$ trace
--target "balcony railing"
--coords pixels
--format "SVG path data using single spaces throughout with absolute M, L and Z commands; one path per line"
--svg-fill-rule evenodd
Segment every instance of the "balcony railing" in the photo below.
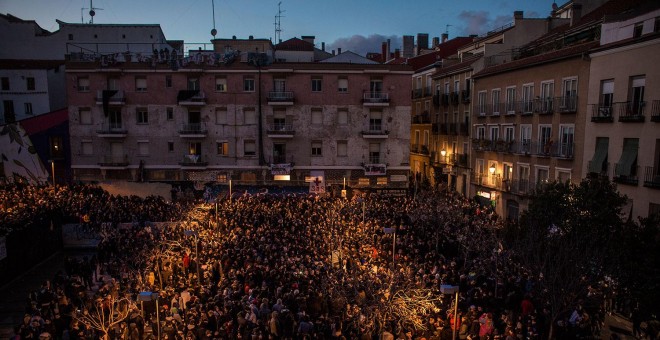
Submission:
M 633 166 L 626 164 L 616 163 L 614 169 L 614 175 L 612 181 L 618 183 L 632 185 L 638 185 L 638 176 L 639 166 Z M 630 166 L 630 170 L 625 168 Z
M 430 155 L 430 152 L 427 145 L 417 144 L 413 144 L 411 147 L 411 152 L 426 155 Z
M 461 93 L 461 102 L 465 104 L 470 103 L 471 99 L 470 95 L 471 97 L 470 91 L 466 90 L 462 90 Z
M 270 135 L 294 135 L 295 131 L 292 124 L 272 124 L 267 127 L 267 134 Z
M 533 194 L 536 187 L 533 177 L 528 179 L 509 179 L 505 181 L 502 188 L 506 191 L 516 194 L 520 195 L 529 196 Z
M 204 123 L 185 123 L 183 124 L 182 124 L 179 130 L 179 134 L 182 135 L 206 135 L 207 131 L 206 127 Z
M 181 90 L 177 95 L 177 101 L 179 105 L 194 106 L 201 106 L 206 105 L 206 97 L 204 91 L 194 90 Z
M 644 182 L 644 186 L 647 187 L 651 188 L 660 189 L 660 168 L 650 166 L 646 166 L 645 169 Z
M 363 138 L 387 138 L 390 132 L 386 130 L 382 130 L 382 126 L 380 125 L 370 125 L 368 129 L 363 131 L 362 130 L 362 134 Z
M 371 104 L 380 105 L 388 105 L 390 101 L 389 94 L 390 93 L 384 92 L 379 92 L 365 91 L 363 94 L 363 104 L 367 105 Z
M 590 104 L 592 114 L 591 118 L 591 122 L 599 123 L 602 122 L 613 122 L 613 115 L 612 117 L 613 110 L 613 106 L 605 104 Z
M 460 102 L 459 101 L 460 95 L 459 97 L 459 92 L 451 92 L 449 95 L 449 100 L 451 104 L 455 106 L 459 105 Z
M 183 166 L 206 166 L 208 163 L 203 155 L 188 154 L 184 154 L 179 164 Z
M 121 105 L 125 104 L 126 98 L 125 100 L 124 92 L 120 90 L 98 90 L 96 97 L 96 105 Z
M 294 93 L 291 91 L 270 91 L 267 95 L 267 99 L 269 103 L 269 104 L 286 103 L 293 103 L 294 99 Z
M 104 137 L 124 137 L 127 135 L 127 131 L 121 122 L 107 122 L 102 124 L 100 129 L 96 131 L 98 135 L 102 135 Z
M 440 105 L 447 107 L 450 103 L 450 97 L 448 93 L 444 93 L 446 94 L 440 94 Z
M 592 177 L 597 177 L 608 178 L 609 176 L 609 170 L 610 164 L 609 162 L 605 162 L 601 165 L 597 166 L 597 169 L 593 169 L 596 171 L 592 171 L 592 167 L 593 161 L 589 161 L 588 164 L 587 171 L 589 176 Z
M 653 100 L 652 102 L 651 121 L 654 122 L 660 122 L 660 100 Z
M 128 155 L 120 155 L 122 156 L 114 155 L 103 155 L 100 160 L 99 163 L 100 166 L 115 167 L 124 167 L 128 165 L 129 164 Z
M 577 112 L 578 96 L 574 95 L 575 96 L 571 96 L 555 97 L 555 104 L 557 112 L 564 113 L 573 113 Z
M 644 122 L 645 119 L 644 114 L 646 104 L 645 100 L 640 102 L 625 102 L 615 103 L 615 109 L 618 113 L 618 122 Z
M 431 118 L 429 114 L 425 110 L 425 113 L 419 114 L 412 117 L 412 124 L 430 124 L 431 122 Z
M 451 155 L 451 161 L 454 166 L 467 167 L 468 165 L 468 154 L 460 154 L 456 153 Z

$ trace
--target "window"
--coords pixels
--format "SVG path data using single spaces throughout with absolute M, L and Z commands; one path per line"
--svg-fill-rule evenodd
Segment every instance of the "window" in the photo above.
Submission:
M 519 186 L 518 188 L 520 192 L 528 192 L 530 187 L 529 185 L 530 169 L 528 165 L 520 165 L 519 164 L 518 169 Z
M 81 141 L 81 155 L 85 155 L 88 156 L 93 154 L 93 145 L 91 141 Z
M 548 167 L 543 167 L 537 166 L 535 170 L 536 170 L 536 185 L 548 183 L 549 179 L 549 171 Z
M 253 125 L 257 123 L 255 109 L 245 109 L 244 112 L 244 124 L 247 125 Z
M 227 81 L 225 77 L 216 77 L 215 80 L 215 91 L 218 92 L 226 92 L 227 88 Z
M 1 79 L 0 77 L 1 87 L 2 91 L 9 91 L 10 89 L 10 85 L 9 78 L 7 77 L 2 77 Z
M 499 138 L 499 126 L 489 126 L 489 139 L 494 142 L 496 142 Z
M 553 104 L 554 86 L 554 82 L 541 82 L 541 91 L 540 95 L 541 105 L 540 109 L 542 113 L 549 113 L 553 112 Z
M 372 164 L 379 164 L 380 162 L 380 143 L 370 143 L 369 146 L 369 163 Z
M 35 82 L 35 78 L 33 77 L 27 77 L 26 80 L 26 89 L 29 91 L 34 91 L 36 88 Z
M 571 78 L 567 79 L 564 79 L 562 83 L 563 94 L 562 98 L 562 102 L 560 106 L 560 111 L 566 111 L 575 112 L 577 109 L 577 78 Z
M 515 87 L 511 87 L 506 89 L 506 110 L 507 114 L 515 114 L 516 108 L 515 110 L 516 89 Z
M 478 109 L 477 109 L 480 116 L 484 116 L 486 113 L 486 106 L 487 92 L 485 91 L 480 91 L 478 94 Z
M 348 79 L 343 77 L 339 77 L 341 78 L 338 78 L 338 92 L 343 93 L 349 92 L 348 91 Z
M 174 143 L 172 141 L 168 141 L 167 144 L 168 151 L 169 153 L 173 153 L 174 151 Z
M 530 153 L 531 149 L 531 136 L 532 128 L 531 124 L 523 124 L 521 125 L 520 126 L 520 152 L 526 154 Z
M 138 148 L 138 155 L 141 156 L 148 156 L 149 154 L 149 142 L 147 141 L 139 141 L 137 142 Z
M 514 126 L 505 126 L 504 129 L 504 140 L 509 144 L 513 142 L 515 138 L 515 130 Z
M 340 140 L 342 141 L 337 141 L 337 156 L 340 157 L 346 157 L 347 155 L 347 149 L 348 142 L 345 140 Z
M 13 100 L 4 100 L 3 102 L 4 116 L 4 122 L 7 123 L 12 123 L 16 121 L 14 106 Z
M 137 125 L 138 124 L 148 124 L 148 112 L 147 108 L 141 107 L 143 108 L 136 108 Z
M 245 79 L 244 77 L 244 86 L 243 88 L 244 92 L 254 92 L 255 90 L 255 82 L 254 78 L 250 77 L 246 77 Z
M 512 164 L 508 163 L 503 163 L 503 179 L 507 181 L 511 180 L 513 176 L 513 168 Z
M 571 170 L 569 169 L 564 169 L 556 168 L 556 180 L 561 183 L 564 183 L 571 180 Z
M 524 84 L 522 88 L 523 92 L 522 95 L 523 109 L 523 113 L 532 113 L 534 109 L 533 106 L 534 90 L 534 86 L 529 84 L 525 85 Z
M 79 77 L 77 80 L 77 88 L 79 92 L 86 92 L 90 90 L 90 82 L 88 77 Z
M 312 109 L 311 114 L 311 124 L 314 125 L 322 125 L 323 123 L 323 114 L 321 109 Z
M 120 78 L 118 77 L 108 77 L 107 80 L 106 85 L 106 89 L 109 90 L 119 90 L 120 88 Z
M 254 140 L 245 140 L 244 143 L 244 156 L 255 156 L 256 154 L 256 145 Z
M 614 80 L 603 80 L 601 83 L 601 92 L 599 102 L 599 110 L 598 112 L 599 116 L 611 116 L 612 112 L 613 97 L 614 85 Z
M 226 141 L 216 142 L 217 153 L 218 155 L 223 156 L 228 156 L 229 154 L 229 143 Z
M 312 92 L 321 92 L 322 90 L 322 78 L 312 78 L 311 82 Z
M 369 131 L 382 131 L 382 112 L 380 111 L 371 111 L 370 113 L 369 126 Z
M 287 131 L 286 116 L 286 110 L 284 109 L 275 109 L 273 113 L 273 129 L 277 131 Z
M 92 123 L 92 119 L 91 110 L 88 108 L 80 108 L 79 111 L 79 123 L 82 125 L 91 125 Z
M 337 121 L 338 125 L 347 125 L 348 123 L 348 110 L 346 109 L 339 109 L 337 113 Z
M 68 40 L 71 40 L 69 41 L 73 40 L 73 34 L 68 34 Z
M 560 135 L 558 155 L 559 157 L 568 158 L 573 158 L 573 148 L 575 128 L 574 125 L 560 125 Z
M 167 107 L 166 110 L 166 120 L 169 121 L 170 121 L 174 120 L 174 112 L 173 107 Z
M 167 88 L 171 88 L 172 86 L 172 76 L 170 75 L 166 75 L 165 78 L 165 87 Z
M 499 115 L 501 111 L 500 104 L 500 89 L 494 89 L 496 90 L 492 90 L 491 97 L 492 95 L 492 109 L 493 115 Z
M 216 120 L 216 124 L 220 125 L 225 124 L 227 124 L 227 109 L 225 108 L 216 108 L 215 113 Z
M 147 90 L 147 81 L 146 77 L 142 76 L 139 76 L 135 78 L 135 84 L 136 92 L 146 92 Z
M 634 25 L 633 34 L 633 38 L 637 38 L 642 36 L 643 30 L 643 22 L 639 22 Z
M 645 76 L 637 76 L 635 77 L 631 77 L 630 82 L 631 88 L 629 94 L 630 98 L 629 99 L 630 103 L 627 112 L 628 115 L 637 116 L 643 115 L 643 111 L 645 104 L 644 100 L 645 84 Z
M 483 126 L 477 126 L 476 129 L 476 133 L 477 139 L 482 140 L 486 139 L 485 138 L 485 127 Z
M 485 172 L 485 163 L 483 159 L 476 159 L 476 173 L 479 175 L 483 175 Z
M 552 126 L 543 124 L 544 125 L 539 125 L 539 134 L 538 141 L 539 145 L 538 154 L 549 155 L 553 150 L 552 130 Z
M 25 114 L 31 115 L 33 114 L 32 103 L 24 103 L 24 108 Z
M 193 77 L 187 79 L 187 90 L 193 91 L 196 90 L 200 90 L 200 85 L 199 78 Z
M 312 141 L 311 146 L 311 155 L 314 156 L 322 156 L 322 142 L 320 141 Z

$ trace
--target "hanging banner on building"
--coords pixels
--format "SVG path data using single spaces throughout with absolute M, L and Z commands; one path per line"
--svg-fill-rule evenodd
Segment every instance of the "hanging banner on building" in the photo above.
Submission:
M 321 193 L 325 193 L 325 185 L 324 172 L 322 171 L 311 171 L 310 175 L 314 178 L 313 179 L 310 183 L 309 190 L 310 193 L 320 194 Z
M 271 164 L 271 174 L 274 175 L 289 175 L 292 169 L 291 163 L 282 163 L 280 164 Z
M 366 164 L 364 167 L 366 176 L 385 176 L 386 174 L 386 165 L 384 164 Z

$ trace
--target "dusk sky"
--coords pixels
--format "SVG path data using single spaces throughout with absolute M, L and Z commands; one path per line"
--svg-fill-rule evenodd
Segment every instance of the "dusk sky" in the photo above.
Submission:
M 282 16 L 281 20 L 282 40 L 303 35 L 314 35 L 319 49 L 322 41 L 326 43 L 326 50 L 340 48 L 363 55 L 368 51 L 378 52 L 382 41 L 391 38 L 392 49 L 401 47 L 401 36 L 428 33 L 430 43 L 433 36 L 439 36 L 447 30 L 450 38 L 462 35 L 481 34 L 512 21 L 513 11 L 520 10 L 525 11 L 525 17 L 548 17 L 554 0 L 466 0 L 462 1 L 428 0 L 399 1 L 383 0 L 336 0 L 328 1 L 306 0 L 281 0 Z M 160 24 L 167 39 L 184 40 L 186 44 L 197 43 L 208 43 L 212 37 L 210 31 L 213 27 L 212 0 L 93 0 L 93 6 L 98 8 L 93 23 L 125 23 Z M 247 38 L 251 34 L 256 38 L 275 39 L 274 22 L 280 0 L 215 0 L 215 14 L 217 38 Z M 0 13 L 9 13 L 22 19 L 34 20 L 44 29 L 54 31 L 58 29 L 56 19 L 73 23 L 82 22 L 89 22 L 89 8 L 81 11 L 81 7 L 90 7 L 90 0 L 0 0 Z

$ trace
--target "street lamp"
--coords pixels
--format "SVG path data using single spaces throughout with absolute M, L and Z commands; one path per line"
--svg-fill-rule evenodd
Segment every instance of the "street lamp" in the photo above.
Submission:
M 492 163 L 489 169 L 490 174 L 492 175 L 494 174 L 496 170 L 496 166 L 495 163 Z
M 55 162 L 54 160 L 50 160 L 51 164 L 52 181 L 52 185 L 55 186 Z
M 452 340 L 456 340 L 456 333 L 458 326 L 458 298 L 459 288 L 458 286 L 446 285 L 441 285 L 440 290 L 442 294 L 450 295 L 455 294 L 454 317 L 454 325 L 452 333 Z
M 198 232 L 193 230 L 185 230 L 184 233 L 185 236 L 194 236 L 195 242 L 195 250 L 196 266 L 196 270 L 197 274 L 198 284 L 201 284 L 200 272 L 199 269 L 201 264 L 200 259 L 198 253 Z

